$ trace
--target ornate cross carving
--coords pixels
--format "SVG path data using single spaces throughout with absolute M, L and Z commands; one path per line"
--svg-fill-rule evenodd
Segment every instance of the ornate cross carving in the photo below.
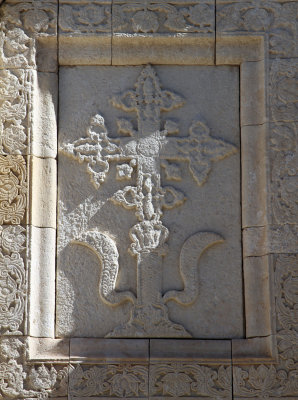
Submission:
M 117 179 L 129 181 L 134 171 L 136 175 L 136 186 L 129 185 L 115 193 L 111 198 L 114 203 L 128 209 L 134 209 L 137 222 L 130 230 L 131 244 L 129 250 L 132 256 L 136 257 L 137 265 L 137 296 L 130 292 L 117 292 L 115 287 L 118 270 L 118 253 L 115 243 L 111 238 L 97 230 L 84 232 L 78 241 L 94 249 L 102 262 L 102 269 L 100 283 L 100 294 L 105 302 L 115 304 L 130 300 L 134 305 L 130 321 L 124 325 L 116 327 L 108 336 L 129 337 L 188 337 L 191 335 L 181 326 L 169 320 L 166 302 L 172 300 L 185 304 L 193 303 L 198 293 L 198 278 L 197 267 L 198 259 L 203 251 L 212 245 L 223 241 L 222 237 L 215 233 L 207 232 L 198 232 L 186 240 L 181 250 L 180 269 L 184 285 L 184 291 L 170 291 L 162 295 L 162 257 L 166 255 L 167 248 L 166 243 L 169 233 L 162 221 L 163 209 L 170 209 L 182 205 L 185 200 L 184 194 L 171 186 L 162 186 L 161 181 L 161 168 L 165 168 L 166 177 L 170 180 L 180 180 L 179 169 L 176 163 L 180 161 L 187 161 L 192 175 L 199 186 L 204 184 L 212 167 L 212 162 L 218 161 L 238 151 L 235 146 L 222 140 L 211 136 L 208 127 L 200 121 L 194 121 L 190 126 L 188 136 L 178 137 L 179 127 L 174 121 L 167 120 L 162 128 L 161 113 L 181 107 L 184 103 L 184 98 L 170 91 L 162 89 L 158 78 L 152 67 L 148 64 L 142 71 L 133 89 L 112 98 L 112 105 L 127 112 L 135 112 L 137 116 L 137 129 L 134 129 L 132 122 L 125 119 L 118 120 L 118 132 L 127 136 L 111 140 L 108 134 L 103 117 L 98 115 L 92 118 L 86 137 L 61 146 L 61 151 L 86 164 L 94 186 L 98 189 L 104 181 L 111 161 L 117 161 Z

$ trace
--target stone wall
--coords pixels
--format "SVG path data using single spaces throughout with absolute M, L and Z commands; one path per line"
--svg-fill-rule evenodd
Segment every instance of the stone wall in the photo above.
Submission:
M 0 7 L 0 377 L 0 399 L 86 399 L 131 398 L 298 399 L 297 240 L 297 2 L 280 0 L 171 0 L 81 0 L 6 0 Z

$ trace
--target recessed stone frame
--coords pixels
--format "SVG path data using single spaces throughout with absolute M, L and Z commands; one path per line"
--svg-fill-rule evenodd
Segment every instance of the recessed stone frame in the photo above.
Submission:
M 246 339 L 232 339 L 232 352 L 229 340 L 190 340 L 150 339 L 150 356 L 148 352 L 148 340 L 139 339 L 137 347 L 132 339 L 89 339 L 85 338 L 63 339 L 49 339 L 55 337 L 55 279 L 56 179 L 56 162 L 54 158 L 34 159 L 31 164 L 31 183 L 30 220 L 32 225 L 45 228 L 41 230 L 33 227 L 29 230 L 30 292 L 28 323 L 29 347 L 29 357 L 31 362 L 78 361 L 88 363 L 128 361 L 145 361 L 150 357 L 150 361 L 159 362 L 163 360 L 188 361 L 190 360 L 206 364 L 230 363 L 232 359 L 235 364 L 271 363 L 276 361 L 275 331 L 272 305 L 270 261 L 267 237 L 267 152 L 266 137 L 267 133 L 266 96 L 266 65 L 265 58 L 266 44 L 263 36 L 222 36 L 217 38 L 216 47 L 216 60 L 214 60 L 213 38 L 207 37 L 200 37 L 190 34 L 179 34 L 172 36 L 131 35 L 117 35 L 113 36 L 113 54 L 110 53 L 110 36 L 75 36 L 59 35 L 59 65 L 140 65 L 148 63 L 166 65 L 236 65 L 240 67 L 240 115 L 241 137 L 242 201 L 243 273 L 244 281 L 245 325 Z M 41 104 L 35 103 L 37 108 L 43 113 L 47 113 L 45 101 L 40 94 Z M 48 134 L 53 142 L 56 143 L 56 133 L 52 130 Z M 53 82 L 53 92 L 58 86 Z

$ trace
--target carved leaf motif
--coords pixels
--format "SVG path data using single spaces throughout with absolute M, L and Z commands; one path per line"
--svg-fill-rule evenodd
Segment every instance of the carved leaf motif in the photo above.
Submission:
M 184 195 L 184 193 L 178 190 L 171 186 L 164 186 L 162 190 L 163 191 L 162 206 L 163 208 L 168 209 L 172 209 L 181 205 L 185 202 L 186 198 Z
M 141 199 L 136 187 L 128 186 L 127 185 L 124 189 L 120 190 L 119 190 L 115 193 L 114 194 L 111 199 L 115 204 L 120 205 L 127 209 L 133 209 L 138 207 L 141 203 Z
M 275 381 L 276 377 L 276 370 L 273 366 L 267 367 L 263 365 L 260 365 L 260 366 L 256 368 L 252 367 L 249 370 L 249 378 L 248 380 L 251 385 L 256 389 L 262 390 L 262 392 L 266 392 L 266 390 L 270 389 Z
M 130 230 L 130 234 L 132 241 L 132 243 L 129 249 L 132 255 L 136 255 L 143 252 L 157 252 L 161 255 L 164 255 L 166 253 L 167 247 L 165 243 L 168 237 L 169 232 L 167 228 L 163 226 L 161 222 L 151 221 L 144 221 L 133 226 Z
M 79 364 L 76 368 L 71 371 L 70 376 L 70 394 L 76 396 L 84 396 L 84 397 L 103 394 L 109 387 L 109 385 L 106 381 L 107 377 L 107 367 L 93 367 L 84 371 Z
M 160 364 L 152 366 L 150 375 L 151 377 L 152 392 L 155 396 L 170 395 L 175 397 L 185 396 L 193 398 L 197 397 L 201 398 L 205 397 L 217 399 L 230 399 L 232 395 L 231 390 L 231 367 L 220 366 L 219 369 L 202 366 L 195 363 L 187 363 L 175 362 L 177 363 L 165 364 Z
M 166 120 L 164 127 L 164 131 L 165 130 L 167 135 L 175 134 L 179 133 L 179 126 L 177 122 L 172 120 Z
M 273 125 L 273 129 L 271 130 L 272 140 L 272 182 L 274 190 L 272 190 L 273 211 L 275 218 L 278 223 L 283 223 L 294 224 L 298 222 L 298 206 L 297 202 L 298 188 L 298 145 L 298 132 L 296 123 L 279 123 Z
M 7 28 L 5 22 L 3 21 L 1 25 L 0 38 L 0 65 L 4 68 L 26 68 L 35 66 L 35 53 L 34 40 L 27 35 L 21 28 L 13 27 L 15 28 Z M 4 16 L 4 21 L 7 17 Z M 5 8 L 4 11 L 3 9 L 5 16 Z
M 25 143 L 27 138 L 25 133 L 25 129 L 23 123 L 27 113 L 26 101 L 27 99 L 28 85 L 27 80 L 29 75 L 27 71 L 17 71 L 11 72 L 3 69 L 0 73 L 0 152 L 2 154 L 21 154 L 26 147 Z
M 197 4 L 197 5 L 190 7 L 187 11 L 187 15 L 188 19 L 193 25 L 201 27 L 211 27 L 213 22 L 214 8 L 207 4 Z
M 118 120 L 117 118 L 118 133 L 127 135 L 132 136 L 134 136 L 136 133 L 131 122 L 127 119 L 123 118 L 119 118 Z
M 57 372 L 53 366 L 50 367 L 52 368 L 48 368 L 43 364 L 40 366 L 31 368 L 28 378 L 31 387 L 36 390 L 49 390 L 54 388 L 57 378 Z
M 115 374 L 109 381 L 111 384 L 111 393 L 116 395 L 116 396 L 124 398 L 133 396 L 137 396 L 139 391 L 139 385 L 141 381 L 135 375 L 125 372 L 121 374 Z
M 276 60 L 272 62 L 270 72 L 270 90 L 271 94 L 270 99 L 272 120 L 279 121 L 295 121 L 296 119 L 298 108 L 297 99 L 295 94 L 297 90 L 298 78 L 298 68 L 295 61 L 287 60 Z
M 180 396 L 186 396 L 191 394 L 191 389 L 190 391 L 192 379 L 187 375 L 188 374 L 175 372 L 173 373 L 169 373 L 167 374 L 161 379 L 163 383 L 163 395 Z
M 10 222 L 13 224 L 20 224 L 25 212 L 27 188 L 26 183 L 26 167 L 24 158 L 20 155 L 12 156 L 4 156 L 0 155 L 0 225 L 4 222 Z
M 170 180 L 179 181 L 182 179 L 181 172 L 179 165 L 176 164 L 172 162 L 168 162 L 167 160 L 162 160 L 161 162 L 161 166 L 164 167 L 166 176 L 166 178 Z
M 24 234 L 22 233 L 26 230 L 23 227 L 19 226 L 10 226 L 6 227 L 0 227 L 0 245 L 4 251 L 8 253 L 9 254 L 13 252 L 19 252 L 23 250 L 24 250 L 23 243 L 25 242 L 26 238 Z
M 237 148 L 235 146 L 221 139 L 214 138 L 210 135 L 210 131 L 208 127 L 200 121 L 195 121 L 191 126 L 189 130 L 190 134 L 188 138 L 178 140 L 179 148 L 180 152 L 184 153 L 189 155 L 189 168 L 199 186 L 201 186 L 206 182 L 208 175 L 211 170 L 211 162 L 218 161 L 223 159 L 237 152 Z
M 176 6 L 169 2 L 150 2 L 146 4 L 146 8 L 139 3 L 136 2 L 131 4 L 125 4 L 122 6 L 114 6 L 113 11 L 113 26 L 116 31 L 151 33 L 162 32 L 201 32 L 203 33 L 212 32 L 214 16 L 214 8 L 209 6 L 203 7 L 187 7 L 187 5 L 183 7 Z
M 5 333 L 12 332 L 16 334 L 20 334 L 18 330 L 23 320 L 26 291 L 25 270 L 23 261 L 18 253 L 14 253 L 10 256 L 3 256 L 0 252 L 0 330 Z
M 62 4 L 59 9 L 59 26 L 63 33 L 64 32 L 75 33 L 73 32 L 82 33 L 109 32 L 111 28 L 111 15 L 110 6 L 107 6 L 99 4 L 74 4 L 70 5 Z
M 154 13 L 150 11 L 147 10 L 143 11 L 138 11 L 132 18 L 132 24 L 134 32 L 153 33 L 157 32 L 159 25 L 158 19 L 155 13 Z
M 81 138 L 71 143 L 65 144 L 61 146 L 60 150 L 67 155 L 69 155 L 76 159 L 81 163 L 86 162 L 87 164 L 87 170 L 91 176 L 91 181 L 97 189 L 103 181 L 104 182 L 106 175 L 109 170 L 109 156 L 116 156 L 120 154 L 120 150 L 116 143 L 115 143 L 108 137 L 103 116 L 97 115 L 91 119 L 90 126 L 87 132 L 87 138 Z

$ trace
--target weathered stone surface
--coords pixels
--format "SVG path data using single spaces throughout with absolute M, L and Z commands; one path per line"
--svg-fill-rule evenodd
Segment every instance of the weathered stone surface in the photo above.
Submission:
M 149 2 L 145 6 L 142 1 L 128 1 L 118 0 L 113 2 L 112 13 L 112 20 L 113 32 L 136 33 L 140 33 L 144 34 L 151 33 L 189 33 L 214 34 L 214 0 L 204 1 L 187 1 L 183 0 L 178 2 L 168 1 L 161 1 Z
M 26 162 L 23 156 L 19 155 L 0 155 L 0 178 L 1 176 L 0 185 L 1 189 L 0 196 L 0 223 L 10 223 L 16 225 L 22 222 L 26 211 L 27 193 L 27 177 Z
M 57 328 L 59 335 L 146 337 L 170 336 L 219 337 L 242 337 L 242 309 L 240 228 L 239 137 L 237 110 L 239 106 L 237 97 L 238 77 L 237 68 L 225 67 L 189 67 L 147 68 L 64 68 L 61 72 L 60 130 L 59 185 L 60 200 L 58 247 L 61 240 L 58 273 Z M 230 307 L 235 308 L 228 325 L 222 317 Z M 134 93 L 144 99 L 144 111 L 139 100 L 134 100 Z M 137 111 L 137 126 L 132 115 L 125 112 Z M 123 302 L 124 306 L 111 308 L 110 304 Z M 88 94 L 90 101 L 83 105 L 81 101 Z M 136 322 L 139 318 L 145 324 L 143 329 Z M 87 278 L 89 283 L 84 287 L 79 283 Z M 219 86 L 220 91 L 215 98 L 212 94 Z M 234 97 L 230 93 L 231 84 L 236 92 Z M 183 72 L 186 78 L 183 82 L 178 78 Z M 169 235 L 167 254 L 164 245 Z M 76 87 L 69 86 L 72 81 L 77 81 Z M 214 112 L 218 115 L 216 121 L 211 117 Z M 134 313 L 129 323 L 129 310 Z M 151 104 L 151 97 L 160 99 Z M 96 258 L 101 258 L 101 268 Z M 120 255 L 118 272 L 118 250 Z M 214 298 L 214 289 L 218 295 Z
M 30 156 L 30 161 L 31 177 L 33 182 L 31 188 L 31 210 L 29 218 L 29 223 L 36 227 L 45 228 L 56 228 L 56 198 L 57 194 L 56 179 L 56 160 L 51 158 L 41 158 L 33 156 Z
M 52 338 L 56 335 L 54 331 L 55 299 L 55 256 L 56 234 L 55 230 L 51 228 L 40 228 L 32 226 L 30 228 L 29 264 L 30 268 L 30 292 L 29 315 L 29 335 L 35 337 L 48 337 Z
M 150 366 L 150 398 L 186 397 L 199 398 L 215 398 L 220 397 L 224 399 L 232 399 L 232 395 L 231 384 L 232 380 L 231 373 L 231 367 L 222 365 L 220 366 L 207 366 L 189 362 L 189 363 L 178 362 L 180 363 L 168 363 L 154 364 Z

